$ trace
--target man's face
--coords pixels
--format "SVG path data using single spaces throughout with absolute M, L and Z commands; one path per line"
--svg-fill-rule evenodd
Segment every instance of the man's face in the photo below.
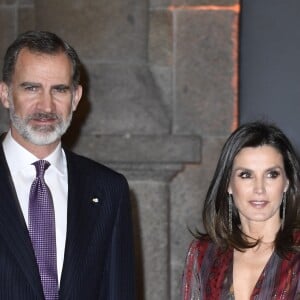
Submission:
M 1 100 L 4 106 L 9 109 L 12 126 L 12 136 L 22 144 L 24 140 L 36 145 L 47 145 L 57 143 L 68 128 L 72 118 L 72 113 L 76 108 L 81 97 L 82 91 L 81 85 L 75 89 L 72 84 L 72 76 L 73 72 L 71 63 L 67 56 L 63 53 L 58 53 L 53 55 L 31 52 L 27 49 L 22 49 L 19 53 L 12 78 L 11 84 L 8 87 L 5 83 L 1 83 L 0 91 Z

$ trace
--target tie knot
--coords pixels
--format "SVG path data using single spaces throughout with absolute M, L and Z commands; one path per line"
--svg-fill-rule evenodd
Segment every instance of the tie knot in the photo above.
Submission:
M 50 165 L 50 163 L 48 161 L 44 160 L 39 160 L 33 163 L 34 167 L 35 165 L 36 171 L 36 177 L 43 177 L 46 170 Z

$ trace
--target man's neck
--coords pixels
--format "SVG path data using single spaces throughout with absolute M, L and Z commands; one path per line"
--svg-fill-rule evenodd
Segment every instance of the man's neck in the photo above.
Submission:
M 36 145 L 32 143 L 18 134 L 16 134 L 14 130 L 11 130 L 11 134 L 13 139 L 24 148 L 35 156 L 40 159 L 42 159 L 48 156 L 55 150 L 57 146 L 60 142 L 60 140 L 58 140 L 52 143 L 45 145 Z

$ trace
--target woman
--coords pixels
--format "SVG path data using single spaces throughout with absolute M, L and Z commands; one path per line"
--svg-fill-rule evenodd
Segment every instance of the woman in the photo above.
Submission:
M 300 167 L 295 153 L 291 144 L 287 138 L 277 127 L 261 122 L 253 122 L 241 126 L 229 137 L 222 150 L 215 173 L 207 193 L 203 210 L 203 221 L 207 234 L 199 234 L 189 249 L 184 272 L 182 293 L 184 300 L 204 300 L 233 299 L 237 300 L 300 299 L 300 186 Z

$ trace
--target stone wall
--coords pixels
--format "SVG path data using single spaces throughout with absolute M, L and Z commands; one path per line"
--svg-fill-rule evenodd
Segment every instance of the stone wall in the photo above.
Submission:
M 192 237 L 188 229 L 201 228 L 201 206 L 222 144 L 235 125 L 236 120 L 237 46 L 237 32 L 239 8 L 239 0 L 116 0 L 112 1 L 102 0 L 0 0 L 0 54 L 2 58 L 7 45 L 21 32 L 32 29 L 53 31 L 67 40 L 77 49 L 84 66 L 83 82 L 85 87 L 84 97 L 71 128 L 64 141 L 77 152 L 109 165 L 125 174 L 130 182 L 135 231 L 138 296 L 138 300 L 179 300 L 181 274 L 187 249 Z M 0 109 L 0 131 L 7 130 L 7 113 Z

